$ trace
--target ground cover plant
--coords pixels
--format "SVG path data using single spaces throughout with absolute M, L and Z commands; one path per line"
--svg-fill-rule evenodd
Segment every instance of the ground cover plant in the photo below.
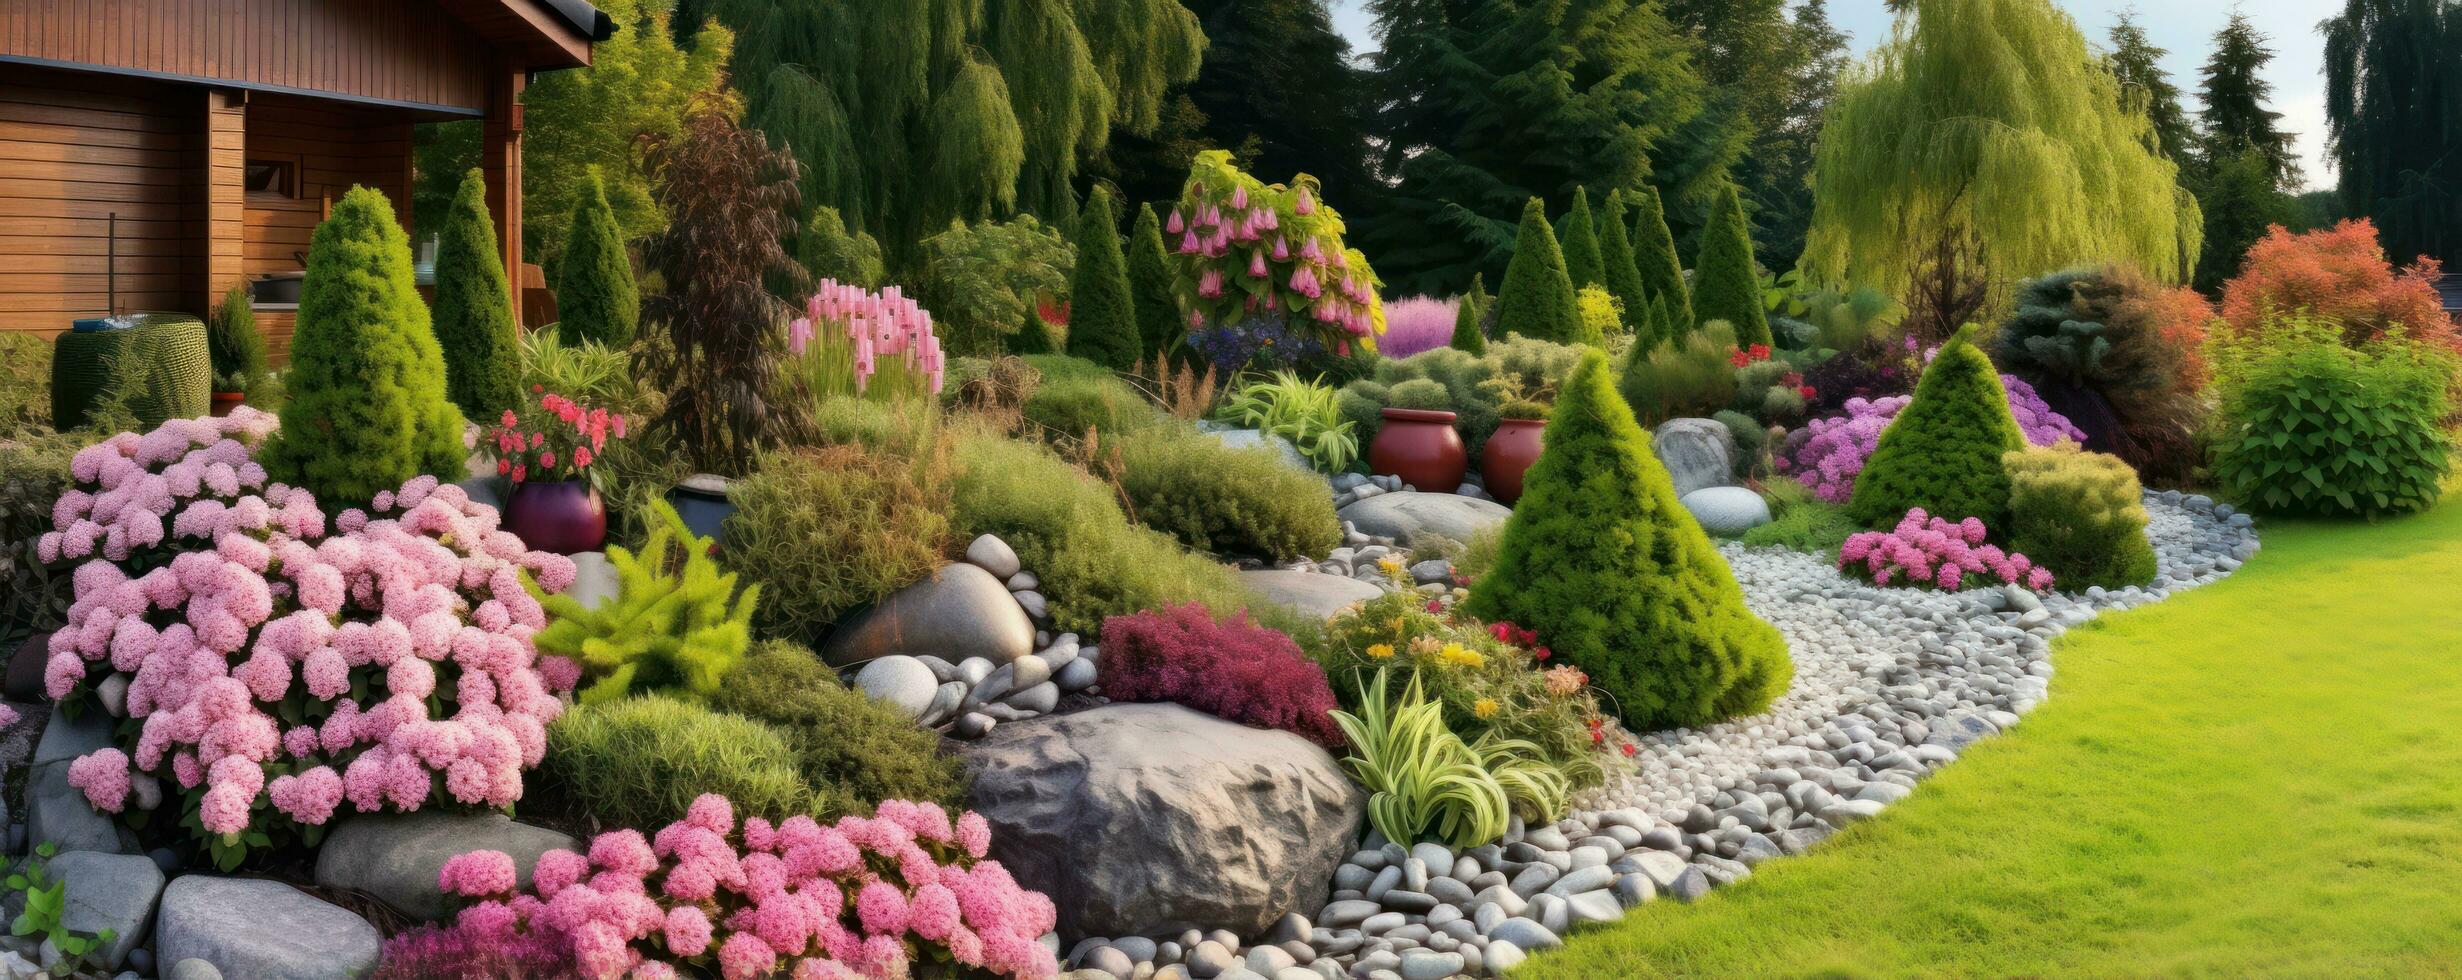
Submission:
M 707 792 L 728 795 L 745 814 L 780 819 L 809 810 L 813 799 L 783 729 L 691 700 L 656 693 L 576 707 L 546 729 L 546 756 L 538 774 L 547 805 L 576 818 L 593 818 L 618 827 L 654 826 L 681 816 L 695 798 Z
M 1244 384 L 1230 392 L 1219 407 L 1219 416 L 1226 421 L 1287 440 L 1320 471 L 1346 472 L 1359 457 L 1362 448 L 1353 421 L 1343 418 L 1336 389 L 1286 370 Z
M 1330 714 L 1336 705 L 1322 668 L 1307 657 L 1290 637 L 1251 621 L 1243 612 L 1219 617 L 1198 603 L 1184 604 L 1104 620 L 1102 635 L 1104 643 L 1098 681 L 1108 697 L 1118 701 L 1174 703 L 1249 726 L 1290 732 L 1336 752 L 1344 741 Z
M 891 707 L 847 686 L 810 649 L 791 642 L 769 641 L 756 645 L 738 667 L 744 682 L 723 686 L 709 703 L 716 709 L 763 722 L 779 733 L 811 798 L 811 811 L 815 816 L 868 815 L 884 800 L 931 802 L 954 807 L 965 803 L 968 779 L 961 759 L 938 751 L 938 737 Z

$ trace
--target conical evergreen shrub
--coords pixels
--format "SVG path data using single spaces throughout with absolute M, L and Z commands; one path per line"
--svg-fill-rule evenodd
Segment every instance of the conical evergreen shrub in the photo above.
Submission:
M 1562 245 L 1567 273 L 1576 290 L 1591 285 L 1606 285 L 1607 278 L 1601 243 L 1596 228 L 1596 219 L 1588 201 L 1586 189 L 1577 187 L 1563 224 Z
M 309 490 L 331 510 L 358 505 L 423 473 L 459 478 L 464 471 L 463 416 L 445 396 L 446 368 L 427 310 L 416 291 L 408 240 L 382 192 L 354 186 L 313 233 L 285 382 L 290 395 L 280 414 L 281 426 L 264 450 L 262 461 L 271 479 Z
M 1922 376 L 1909 403 L 1884 430 L 1856 481 L 1847 507 L 1850 518 L 1870 528 L 1894 527 L 1911 507 L 1954 521 L 1970 517 L 1980 519 L 1990 531 L 2002 531 L 2010 510 L 2011 484 L 2002 456 L 2028 444 L 2008 406 L 2006 390 L 1993 363 L 1972 341 L 1976 328 L 1970 323 L 1944 344 Z
M 1669 475 L 1651 451 L 1649 439 L 1611 385 L 1604 353 L 1588 350 L 1562 387 L 1550 417 L 1545 448 L 1525 478 L 1525 495 L 1506 524 L 1496 565 L 1472 586 L 1468 611 L 1485 620 L 1510 622 L 1536 632 L 1540 642 L 1587 673 L 1621 719 L 1635 731 L 1701 725 L 1763 709 L 1788 683 L 1793 669 L 1782 635 L 1750 611 L 1729 567 L 1677 498 Z
M 1659 339 L 1668 339 L 1677 334 L 1690 331 L 1695 323 L 1690 290 L 1686 283 L 1672 234 L 1666 222 L 1661 199 L 1657 188 L 1645 186 L 1632 199 L 1635 212 L 1633 238 L 1637 270 L 1650 296 L 1665 301 L 1665 331 Z
M 1516 249 L 1498 296 L 1494 335 L 1500 338 L 1511 334 L 1559 343 L 1572 343 L 1581 335 L 1581 324 L 1576 304 L 1576 294 L 1557 241 L 1546 218 L 1543 201 L 1534 197 L 1528 201 L 1519 229 Z
M 1598 215 L 1597 226 L 1605 278 L 1602 283 L 1623 305 L 1625 329 L 1643 346 L 1654 344 L 1658 338 L 1652 330 L 1649 290 L 1640 275 L 1627 225 L 1628 209 L 1623 193 L 1620 189 L 1610 193 Z
M 630 344 L 637 329 L 640 302 L 632 265 L 622 234 L 606 198 L 602 179 L 594 167 L 589 173 L 586 187 L 576 200 L 571 227 L 554 286 L 559 314 L 558 333 L 566 341 L 587 340 L 612 348 Z
M 1484 355 L 1486 348 L 1485 338 L 1481 328 L 1481 323 L 1493 299 L 1485 294 L 1483 274 L 1475 273 L 1469 290 L 1460 296 L 1454 330 L 1448 346 L 1476 355 Z
M 1008 339 L 1008 352 L 1019 355 L 1063 353 L 1050 324 L 1044 321 L 1036 309 L 1034 303 L 1030 301 L 1026 305 L 1021 326 Z
M 445 215 L 436 260 L 432 326 L 444 358 L 448 398 L 468 417 L 491 419 L 519 401 L 518 332 L 506 273 L 485 199 L 485 179 L 476 167 L 466 173 Z
M 1173 279 L 1159 221 L 1150 204 L 1140 203 L 1127 248 L 1127 265 L 1142 352 L 1149 355 L 1170 353 L 1185 333 L 1186 327 L 1173 294 Z
M 1771 334 L 1752 252 L 1750 229 L 1736 187 L 1731 183 L 1722 187 L 1706 228 L 1702 232 L 1700 252 L 1696 265 L 1691 310 L 1696 322 L 1723 319 L 1735 327 L 1740 346 L 1770 345 Z
M 1130 371 L 1141 357 L 1142 349 L 1125 255 L 1115 220 L 1110 190 L 1098 185 L 1078 217 L 1075 266 L 1071 275 L 1069 353 L 1117 371 Z

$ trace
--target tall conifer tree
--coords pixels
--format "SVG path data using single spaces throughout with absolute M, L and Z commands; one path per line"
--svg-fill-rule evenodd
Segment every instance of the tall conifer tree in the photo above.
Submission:
M 1559 245 L 1548 222 L 1543 201 L 1531 197 L 1525 206 L 1514 256 L 1498 294 L 1495 336 L 1517 335 L 1560 343 L 1572 343 L 1583 334 L 1574 286 L 1568 275 Z
M 2201 71 L 2203 80 L 2199 90 L 2208 157 L 2219 160 L 2252 149 L 2263 155 L 2277 189 L 2287 189 L 2299 183 L 2299 168 L 2294 154 L 2292 135 L 2280 129 L 2282 114 L 2267 107 L 2272 87 L 2262 74 L 2275 55 L 2264 36 L 2243 15 L 2235 11 L 2215 39 L 2215 50 Z
M 2347 0 L 2344 11 L 2326 23 L 2327 117 L 2342 206 L 2346 213 L 2374 218 L 2388 253 L 2400 262 L 2421 254 L 2439 257 L 2451 267 L 2462 264 L 2462 3 L 2455 0 Z
M 1703 322 L 1722 319 L 1734 328 L 1739 346 L 1769 345 L 1772 341 L 1753 256 L 1749 225 L 1737 190 L 1732 185 L 1721 190 L 1708 226 L 1703 230 L 1700 256 L 1696 264 L 1694 314 Z
M 1660 321 L 1662 339 L 1690 330 L 1694 322 L 1691 295 L 1670 229 L 1666 222 L 1660 196 L 1655 188 L 1643 188 L 1634 194 L 1635 213 L 1633 237 L 1637 269 L 1649 294 L 1664 306 Z
M 1071 354 L 1118 371 L 1131 370 L 1139 359 L 1142 349 L 1132 287 L 1108 189 L 1098 185 L 1080 214 L 1075 239 L 1077 254 L 1070 285 L 1071 310 L 1068 347 Z
M 1577 289 L 1594 285 L 1606 285 L 1607 277 L 1601 243 L 1597 233 L 1595 217 L 1589 205 L 1586 188 L 1575 187 L 1572 203 L 1562 223 L 1561 239 L 1567 271 Z
M 518 326 L 511 303 L 508 276 L 497 244 L 494 226 L 485 202 L 486 185 L 482 171 L 468 170 L 445 217 L 435 264 L 435 299 L 433 303 L 433 329 L 444 359 L 447 397 L 469 418 L 490 419 L 519 402 Z
M 1186 328 L 1172 293 L 1172 275 L 1158 219 L 1150 204 L 1141 203 L 1127 246 L 1126 260 L 1135 308 L 1141 350 L 1148 355 L 1169 353 Z
M 2152 43 L 2132 11 L 2124 10 L 2118 15 L 2108 34 L 2112 49 L 2106 57 L 2106 64 L 2121 84 L 2123 105 L 2146 115 L 2151 125 L 2151 148 L 2175 160 L 2181 160 L 2195 149 L 2195 133 L 2181 100 L 2181 90 L 2162 69 L 2159 61 L 2170 52 Z
M 1596 225 L 1605 277 L 1604 286 L 1622 303 L 1624 328 L 1638 338 L 1649 336 L 1650 322 L 1648 290 L 1641 278 L 1630 238 L 1627 207 L 1621 190 L 1611 191 L 1597 217 Z

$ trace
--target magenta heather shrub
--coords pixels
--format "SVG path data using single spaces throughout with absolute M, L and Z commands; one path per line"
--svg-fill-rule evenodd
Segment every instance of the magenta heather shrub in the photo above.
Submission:
M 452 930 L 468 945 L 497 947 L 528 942 L 570 945 L 578 976 L 593 978 L 755 977 L 790 976 L 803 980 L 907 976 L 914 964 L 951 964 L 1004 976 L 1051 977 L 1059 972 L 1055 957 L 1037 939 L 1057 923 L 1050 899 L 1018 885 L 999 862 L 983 859 L 990 842 L 989 824 L 977 813 L 952 818 L 938 804 L 885 800 L 872 818 L 848 816 L 826 825 L 798 815 L 775 825 L 756 817 L 737 824 L 727 798 L 706 793 L 692 804 L 686 817 L 646 838 L 634 829 L 602 833 L 585 855 L 561 849 L 543 854 L 534 867 L 532 893 L 516 893 L 511 857 L 496 851 L 473 851 L 448 860 L 438 877 L 445 892 L 478 900 L 460 913 Z
M 1388 331 L 1378 343 L 1378 351 L 1387 358 L 1400 359 L 1428 350 L 1446 346 L 1450 343 L 1457 317 L 1457 300 L 1419 296 L 1388 303 L 1384 307 Z
M 1801 482 L 1823 501 L 1844 505 L 1851 496 L 1854 483 L 1877 444 L 1882 431 L 1911 400 L 1911 396 L 1900 395 L 1877 399 L 1851 398 L 1843 405 L 1847 415 L 1812 420 L 1786 437 L 1775 460 L 1778 471 Z M 2010 407 L 2031 445 L 2050 446 L 2064 439 L 2082 441 L 2084 433 L 2046 405 L 2033 388 L 2020 378 L 2005 374 L 2000 376 L 2008 393 Z
M 1244 612 L 1219 621 L 1200 603 L 1106 618 L 1097 677 L 1105 695 L 1116 701 L 1175 703 L 1245 725 L 1291 732 L 1337 752 L 1346 743 L 1329 713 L 1338 706 L 1321 666 L 1308 658 L 1288 636 L 1250 621 Z
M 72 761 L 68 780 L 103 812 L 151 811 L 165 804 L 165 770 L 215 857 L 227 869 L 246 855 L 245 831 L 296 832 L 311 845 L 346 800 L 358 812 L 414 811 L 426 804 L 507 807 L 521 796 L 523 771 L 537 764 L 578 666 L 559 657 L 539 662 L 530 638 L 546 617 L 524 583 L 527 572 L 548 592 L 562 591 L 576 575 L 570 558 L 531 550 L 497 526 L 497 512 L 424 475 L 334 518 L 335 534 L 311 494 L 267 481 L 250 450 L 274 427 L 272 417 L 244 409 L 227 419 L 174 420 L 142 436 L 124 433 L 77 453 L 71 464 L 75 485 L 54 505 L 54 528 L 37 542 L 44 558 L 88 558 L 73 571 L 75 602 L 50 642 L 44 682 L 49 696 L 122 717 L 121 742 Z M 126 684 L 105 699 L 103 682 L 116 676 Z
M 372 980 L 460 980 L 477 977 L 492 980 L 548 980 L 573 976 L 576 969 L 569 940 L 559 934 L 536 933 L 501 936 L 480 936 L 454 928 L 422 925 L 386 940 Z
M 1839 568 L 1881 585 L 1927 586 L 1952 591 L 1963 588 L 1966 575 L 1980 575 L 2039 591 L 2052 587 L 2053 573 L 2033 564 L 2025 555 L 2005 553 L 2000 548 L 1984 544 L 1988 532 L 1983 522 L 1970 516 L 1959 522 L 1929 516 L 1922 508 L 1911 509 L 1891 532 L 1861 532 L 1848 537 L 1839 550 Z

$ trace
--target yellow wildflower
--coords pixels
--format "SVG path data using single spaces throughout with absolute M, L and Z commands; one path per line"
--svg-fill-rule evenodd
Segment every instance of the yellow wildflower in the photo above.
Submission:
M 1394 648 L 1389 644 L 1371 644 L 1366 651 L 1368 656 L 1375 659 L 1388 659 L 1394 656 Z
M 1500 709 L 1498 702 L 1492 698 L 1483 697 L 1476 700 L 1471 708 L 1474 716 L 1480 719 L 1488 719 L 1494 717 Z
M 1457 643 L 1446 643 L 1439 653 L 1439 658 L 1446 662 L 1464 666 L 1476 667 L 1483 665 L 1484 659 L 1482 655 Z
M 1404 567 L 1402 560 L 1397 556 L 1390 555 L 1377 560 L 1377 566 L 1388 575 L 1397 575 L 1401 573 Z

